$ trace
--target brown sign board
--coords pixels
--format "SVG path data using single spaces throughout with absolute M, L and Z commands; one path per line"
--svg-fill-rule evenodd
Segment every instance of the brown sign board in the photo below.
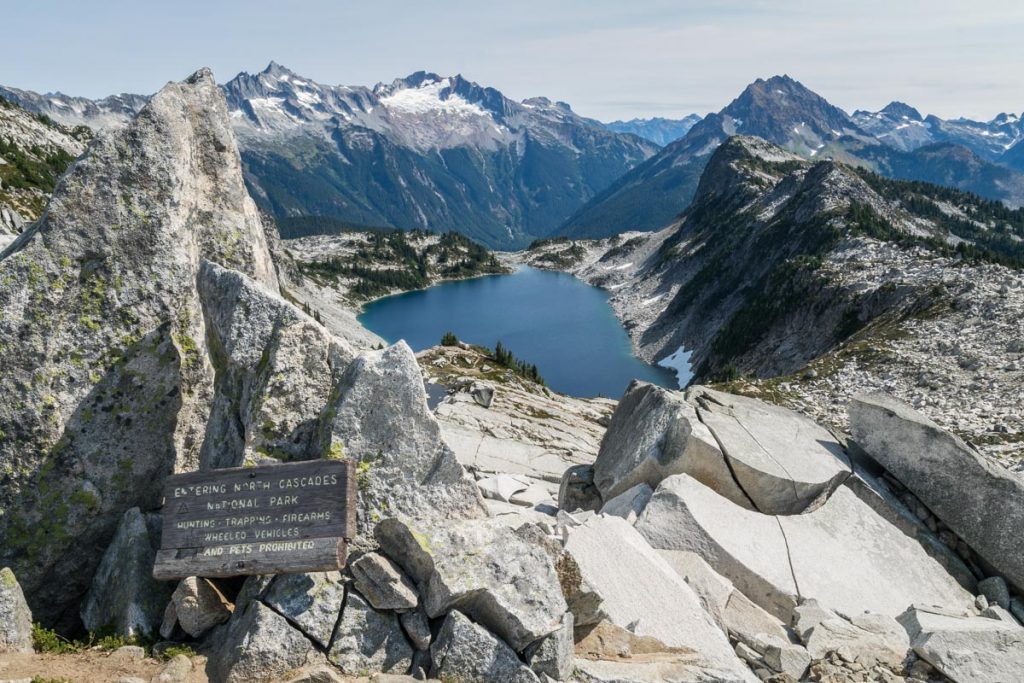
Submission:
M 356 486 L 353 462 L 346 460 L 318 460 L 296 463 L 199 471 L 170 476 L 165 484 L 161 546 L 157 555 L 152 576 L 160 580 L 181 579 L 189 576 L 214 577 L 335 570 L 344 567 L 347 556 L 347 542 L 356 532 Z

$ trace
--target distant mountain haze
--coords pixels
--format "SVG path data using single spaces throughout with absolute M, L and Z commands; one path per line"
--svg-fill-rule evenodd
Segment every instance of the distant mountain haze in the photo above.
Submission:
M 608 129 L 622 133 L 631 133 L 662 146 L 680 138 L 686 134 L 702 118 L 695 114 L 691 114 L 681 119 L 670 119 L 658 117 L 643 119 L 637 118 L 626 121 L 616 121 L 605 124 Z

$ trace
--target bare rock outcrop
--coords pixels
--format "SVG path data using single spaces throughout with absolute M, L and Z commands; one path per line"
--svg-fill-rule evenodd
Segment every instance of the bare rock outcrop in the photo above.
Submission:
M 441 518 L 449 520 L 485 516 L 485 511 L 475 485 L 442 439 L 439 425 L 427 406 L 427 397 L 416 358 L 406 343 L 401 341 L 385 350 L 362 352 L 348 367 L 333 392 L 323 425 L 326 450 L 333 448 L 358 461 L 359 491 L 359 511 L 358 520 L 360 536 L 369 541 L 375 524 L 383 518 L 398 515 L 420 518 Z
M 0 652 L 29 652 L 33 651 L 32 630 L 32 615 L 14 573 L 8 567 L 2 567 L 0 571 Z
M 661 484 L 635 527 L 656 548 L 691 551 L 700 555 L 717 571 L 728 578 L 752 600 L 787 624 L 800 597 L 816 598 L 822 605 L 850 614 L 865 610 L 892 616 L 899 614 L 912 602 L 967 607 L 974 599 L 917 542 L 891 525 L 846 488 L 841 486 L 817 511 L 800 515 L 773 516 L 742 509 L 687 475 L 676 475 Z
M 944 430 L 908 405 L 882 394 L 855 397 L 850 407 L 851 432 L 858 445 L 909 489 L 979 555 L 1019 589 L 1024 589 L 1024 540 L 1019 532 L 1024 520 L 1024 478 L 991 463 L 956 436 Z
M 173 470 L 198 466 L 211 403 L 214 369 L 207 354 L 204 310 L 195 284 L 203 259 L 237 270 L 274 290 L 278 286 L 259 215 L 246 190 L 224 100 L 210 71 L 202 69 L 184 82 L 168 84 L 126 128 L 100 136 L 59 182 L 44 217 L 6 250 L 0 264 L 0 337 L 4 362 L 0 368 L 0 510 L 0 562 L 11 562 L 39 619 L 51 623 L 84 593 L 101 556 L 71 549 L 106 547 L 126 508 L 155 508 L 163 478 Z

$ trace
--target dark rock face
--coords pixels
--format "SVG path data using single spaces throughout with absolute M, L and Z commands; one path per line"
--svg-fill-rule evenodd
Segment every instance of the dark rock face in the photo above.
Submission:
M 165 608 L 171 596 L 172 584 L 157 581 L 152 578 L 152 569 L 160 541 L 160 514 L 142 514 L 138 508 L 131 508 L 125 513 L 93 579 L 91 587 L 81 611 L 82 622 L 90 632 L 111 631 L 124 634 L 145 637 L 155 636 L 161 623 Z

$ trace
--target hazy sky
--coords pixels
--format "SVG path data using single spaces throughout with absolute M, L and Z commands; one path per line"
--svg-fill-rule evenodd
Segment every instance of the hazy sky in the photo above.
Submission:
M 201 66 L 211 66 L 222 83 L 241 71 L 258 72 L 272 59 L 324 84 L 371 84 L 422 70 L 461 74 L 516 99 L 540 95 L 569 102 L 579 113 L 603 119 L 706 113 L 723 107 L 753 79 L 786 72 L 845 110 L 880 108 L 893 99 L 904 100 L 926 113 L 987 119 L 1002 111 L 1024 111 L 1024 3 L 1019 0 L 817 0 L 777 0 L 769 2 L 662 0 L 406 0 L 307 0 L 173 0 L 0 0 L 3 38 L 0 42 L 0 83 L 28 89 L 98 97 L 117 92 L 152 93 L 168 80 L 180 79 Z

